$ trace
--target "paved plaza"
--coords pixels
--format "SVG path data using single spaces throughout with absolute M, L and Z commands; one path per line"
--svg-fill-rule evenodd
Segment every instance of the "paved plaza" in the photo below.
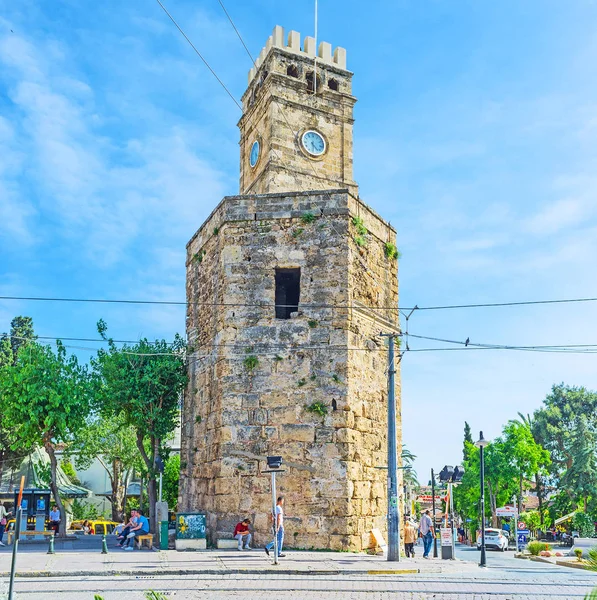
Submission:
M 260 549 L 244 553 L 233 551 L 180 552 L 136 551 L 128 554 L 111 547 L 108 555 L 101 555 L 97 539 L 88 539 L 81 545 L 69 542 L 54 555 L 48 555 L 44 545 L 23 545 L 18 562 L 19 575 L 16 584 L 17 600 L 93 600 L 94 594 L 99 594 L 106 600 L 145 599 L 144 591 L 153 590 L 178 600 L 221 600 L 232 598 L 255 600 L 297 599 L 304 600 L 396 600 L 466 600 L 565 600 L 582 599 L 597 583 L 596 573 L 514 558 L 513 553 L 487 553 L 488 568 L 478 568 L 479 553 L 474 549 L 458 546 L 456 561 L 414 559 L 390 564 L 381 557 L 331 552 L 288 552 L 276 567 Z M 0 554 L 0 600 L 10 562 L 10 550 L 2 548 Z

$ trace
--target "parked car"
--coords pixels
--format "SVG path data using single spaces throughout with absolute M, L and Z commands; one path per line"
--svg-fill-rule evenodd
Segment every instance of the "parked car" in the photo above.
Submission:
M 507 550 L 509 540 L 507 532 L 497 529 L 489 528 L 485 530 L 485 549 L 495 549 L 503 552 Z M 477 536 L 477 549 L 481 551 L 481 538 L 480 533 Z
M 118 523 L 113 521 L 107 520 L 89 520 L 90 534 L 99 534 L 97 535 L 111 534 Z M 80 520 L 71 522 L 70 530 L 75 531 L 82 531 L 83 527 L 84 520 Z

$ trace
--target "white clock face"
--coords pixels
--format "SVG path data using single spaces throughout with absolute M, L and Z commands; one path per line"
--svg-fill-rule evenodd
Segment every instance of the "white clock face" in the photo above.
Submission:
M 250 153 L 250 165 L 251 167 L 255 167 L 259 158 L 260 152 L 260 144 L 257 140 L 253 142 Z
M 301 140 L 302 145 L 306 152 L 313 156 L 321 156 L 326 150 L 326 142 L 322 135 L 316 131 L 312 130 L 308 130 L 302 135 Z

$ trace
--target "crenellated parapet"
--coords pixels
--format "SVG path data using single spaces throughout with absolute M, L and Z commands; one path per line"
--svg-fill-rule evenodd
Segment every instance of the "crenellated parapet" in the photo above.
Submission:
M 284 30 L 281 26 L 277 25 L 255 61 L 255 65 L 250 69 L 248 77 L 248 83 L 250 84 L 272 47 L 280 48 L 303 57 L 315 59 L 324 63 L 341 69 L 346 70 L 346 50 L 341 47 L 337 47 L 332 51 L 332 45 L 327 42 L 320 42 L 316 53 L 316 39 L 310 36 L 306 36 L 301 47 L 301 34 L 296 31 L 289 31 L 286 37 Z

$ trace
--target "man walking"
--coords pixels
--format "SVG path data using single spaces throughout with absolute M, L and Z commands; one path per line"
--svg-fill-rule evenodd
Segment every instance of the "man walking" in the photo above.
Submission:
M 142 514 L 140 510 L 136 510 L 134 515 L 138 518 L 136 524 L 132 527 L 124 542 L 124 551 L 130 551 L 134 550 L 134 541 L 136 536 L 146 535 L 149 534 L 150 527 L 148 519 L 144 516 Z
M 274 528 L 274 534 L 277 538 L 277 547 L 278 557 L 285 557 L 282 551 L 284 536 L 284 528 L 283 524 L 284 516 L 284 512 L 283 508 L 284 500 L 284 496 L 278 496 L 275 511 L 275 515 L 273 516 Z M 271 550 L 275 544 L 273 540 L 272 542 L 265 546 L 265 553 L 269 556 Z
M 419 525 L 419 530 L 423 539 L 424 551 L 423 558 L 428 559 L 432 543 L 435 536 L 434 526 L 432 520 L 430 516 L 430 511 L 426 510 L 422 516 Z

